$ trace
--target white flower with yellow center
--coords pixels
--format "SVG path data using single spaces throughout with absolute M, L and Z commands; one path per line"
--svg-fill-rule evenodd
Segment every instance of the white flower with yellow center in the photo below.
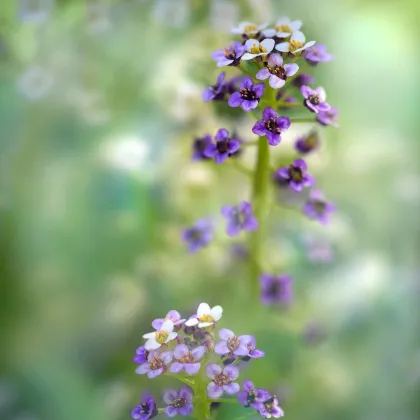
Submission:
M 302 26 L 302 22 L 298 20 L 292 21 L 287 17 L 281 17 L 276 23 L 274 29 L 268 29 L 262 32 L 264 36 L 270 38 L 276 36 L 279 38 L 287 38 L 291 36 L 291 34 L 299 30 Z
M 220 320 L 222 316 L 223 310 L 221 306 L 216 306 L 212 308 L 206 303 L 201 303 L 198 308 L 196 316 L 193 317 L 186 321 L 185 324 L 187 326 L 197 326 L 200 328 L 204 328 L 212 325 L 216 322 Z
M 313 41 L 305 42 L 305 37 L 303 33 L 298 31 L 292 33 L 290 40 L 277 44 L 275 48 L 281 52 L 290 52 L 294 54 L 298 53 L 312 46 L 317 42 Z
M 230 32 L 237 34 L 243 34 L 251 38 L 257 34 L 259 32 L 267 27 L 268 26 L 267 22 L 261 25 L 257 25 L 251 22 L 245 21 L 241 22 L 237 28 L 233 28 Z
M 265 56 L 270 53 L 273 49 L 275 45 L 275 41 L 272 39 L 264 39 L 261 43 L 254 39 L 250 39 L 246 41 L 245 45 L 247 52 L 242 56 L 242 60 L 250 60 L 258 56 Z
M 143 335 L 143 338 L 147 339 L 144 348 L 149 351 L 158 349 L 161 345 L 169 342 L 173 340 L 177 337 L 177 333 L 173 332 L 174 328 L 174 324 L 171 320 L 167 319 L 163 323 L 157 331 Z

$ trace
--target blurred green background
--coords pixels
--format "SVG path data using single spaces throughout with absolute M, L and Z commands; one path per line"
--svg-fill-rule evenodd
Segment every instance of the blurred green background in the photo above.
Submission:
M 245 376 L 277 393 L 288 419 L 313 420 L 323 419 L 412 420 L 420 418 L 419 225 L 420 184 L 418 132 L 420 89 L 418 44 L 420 4 L 417 0 L 295 0 L 291 1 L 259 0 L 123 0 L 119 1 L 57 0 L 2 0 L 0 6 L 0 107 L 1 129 L 0 178 L 0 329 L 0 419 L 17 420 L 116 420 L 129 418 L 129 412 L 145 389 L 158 394 L 173 383 L 167 377 L 150 381 L 134 373 L 133 356 L 151 322 L 173 308 L 189 315 L 201 301 L 224 306 L 223 326 L 232 328 L 237 334 L 253 333 L 268 357 L 251 365 Z M 221 205 L 239 202 L 250 194 L 246 177 L 226 166 L 189 162 L 192 138 L 225 126 L 251 141 L 251 121 L 240 113 L 228 116 L 225 108 L 203 103 L 200 92 L 214 81 L 218 71 L 209 55 L 229 42 L 229 29 L 245 19 L 273 22 L 282 15 L 303 20 L 306 36 L 328 46 L 335 57 L 334 62 L 321 64 L 314 72 L 318 84 L 326 87 L 329 102 L 340 109 L 340 129 L 319 129 L 323 148 L 307 159 L 322 188 L 340 209 L 327 229 L 305 219 L 299 212 L 283 209 L 273 213 L 273 232 L 266 244 L 267 263 L 276 272 L 287 272 L 294 276 L 295 299 L 290 308 L 264 308 L 245 300 L 250 267 L 227 252 L 233 241 L 223 235 L 223 223 L 217 216 Z M 217 218 L 218 233 L 216 242 L 195 256 L 188 255 L 179 237 L 182 228 L 207 215 Z M 310 131 L 311 123 L 291 128 L 272 158 L 288 160 L 296 135 Z M 325 247 L 332 247 L 333 261 L 314 261 Z M 214 413 L 215 418 L 235 418 L 236 414 L 223 408 Z M 254 154 L 249 147 L 241 158 L 246 165 L 252 165 Z

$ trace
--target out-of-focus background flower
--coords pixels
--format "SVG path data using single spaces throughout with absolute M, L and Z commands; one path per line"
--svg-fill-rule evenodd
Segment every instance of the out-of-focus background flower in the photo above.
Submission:
M 277 393 L 288 419 L 414 420 L 420 418 L 419 229 L 420 183 L 418 133 L 420 90 L 418 42 L 420 3 L 415 0 L 292 0 L 107 0 L 3 0 L 0 5 L 0 105 L 1 127 L 0 179 L 0 329 L 0 419 L 17 420 L 125 420 L 145 389 L 156 393 L 173 383 L 167 378 L 148 380 L 134 373 L 132 358 L 152 320 L 175 308 L 187 316 L 202 301 L 224 306 L 223 325 L 240 334 L 253 333 L 268 356 L 250 366 L 246 376 Z M 244 303 L 250 266 L 227 251 L 233 242 L 224 235 L 219 212 L 221 204 L 235 204 L 249 195 L 247 179 L 227 166 L 190 162 L 192 138 L 225 126 L 252 141 L 251 120 L 228 116 L 225 109 L 202 101 L 201 92 L 217 78 L 218 70 L 209 55 L 229 42 L 229 29 L 243 20 L 272 21 L 284 15 L 303 20 L 306 37 L 327 45 L 335 60 L 315 68 L 316 83 L 326 87 L 329 102 L 340 109 L 340 128 L 319 129 L 323 148 L 307 159 L 321 187 L 339 208 L 330 226 L 323 227 L 288 209 L 278 210 L 266 253 L 274 272 L 286 272 L 294 277 L 295 298 L 289 308 L 272 309 Z M 215 217 L 218 241 L 191 257 L 179 238 L 182 228 L 205 216 Z M 287 159 L 297 135 L 310 131 L 311 124 L 292 127 L 274 152 L 274 159 Z M 235 413 L 224 408 L 214 413 L 216 418 L 234 418 Z M 251 166 L 254 155 L 249 147 L 242 158 Z

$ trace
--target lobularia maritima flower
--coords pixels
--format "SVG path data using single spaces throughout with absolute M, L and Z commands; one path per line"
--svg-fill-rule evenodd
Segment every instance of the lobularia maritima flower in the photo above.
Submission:
M 296 77 L 293 80 L 293 85 L 299 88 L 304 85 L 309 85 L 313 83 L 314 83 L 315 80 L 314 77 L 308 74 L 301 73 Z
M 318 112 L 317 116 L 317 120 L 321 125 L 326 126 L 330 125 L 336 128 L 338 128 L 338 122 L 337 122 L 339 114 L 337 109 L 333 107 L 331 107 L 327 110 Z
M 216 51 L 212 54 L 212 58 L 217 62 L 217 67 L 230 66 L 238 66 L 241 58 L 247 48 L 238 42 L 234 42 L 234 43 L 225 48 L 226 49 Z
M 295 55 L 302 52 L 307 49 L 311 47 L 316 43 L 313 41 L 305 42 L 305 36 L 301 31 L 296 31 L 291 34 L 291 38 L 284 42 L 277 44 L 275 48 L 277 51 L 284 52 L 289 52 Z
M 289 117 L 283 116 L 279 117 L 273 108 L 269 107 L 266 107 L 263 112 L 263 119 L 256 122 L 252 128 L 252 132 L 260 136 L 266 136 L 270 145 L 275 146 L 279 144 L 281 140 L 281 132 L 285 131 L 290 128 L 291 123 Z
M 227 73 L 223 72 L 222 73 L 221 72 L 217 78 L 216 83 L 216 84 L 209 87 L 203 92 L 203 99 L 206 103 L 207 102 L 211 100 L 223 100 L 225 96 L 226 85 L 224 81 L 225 79 L 226 74 Z
M 245 341 L 242 336 L 237 337 L 231 330 L 223 328 L 219 332 L 219 336 L 221 340 L 215 347 L 215 352 L 220 355 L 224 356 L 229 354 L 231 356 L 247 356 L 249 352 Z
M 193 397 L 193 393 L 192 389 L 188 386 L 184 385 L 178 391 L 171 389 L 166 391 L 163 396 L 163 402 L 167 405 L 165 409 L 165 413 L 167 417 L 174 417 L 178 415 L 185 416 L 189 416 L 193 411 L 193 405 L 192 401 Z
M 264 36 L 269 37 L 276 37 L 280 39 L 286 38 L 290 37 L 293 32 L 299 31 L 302 25 L 302 22 L 298 20 L 293 21 L 288 17 L 283 17 L 278 19 L 273 29 L 268 29 L 263 32 Z
M 235 366 L 228 366 L 222 367 L 217 364 L 209 364 L 206 368 L 206 374 L 212 381 L 208 384 L 207 389 L 207 396 L 210 398 L 218 398 L 222 396 L 224 392 L 231 395 L 238 393 L 240 389 L 239 383 L 233 382 L 239 377 L 239 369 Z
M 250 38 L 257 38 L 262 30 L 266 28 L 269 24 L 265 23 L 261 25 L 257 25 L 251 22 L 246 21 L 239 23 L 238 27 L 232 29 L 231 32 L 235 34 L 242 35 L 242 37 L 246 40 Z
M 212 159 L 208 157 L 204 153 L 207 148 L 207 147 L 210 143 L 211 145 L 212 139 L 211 135 L 207 134 L 202 137 L 195 138 L 193 141 L 192 146 L 192 161 L 196 161 L 207 160 Z
M 266 67 L 258 72 L 255 77 L 260 80 L 264 80 L 269 78 L 269 82 L 270 86 L 274 89 L 280 88 L 284 86 L 288 77 L 295 75 L 299 71 L 299 66 L 295 63 L 291 63 L 283 65 L 283 57 L 279 54 L 275 53 L 270 55 L 265 65 Z
M 305 203 L 303 207 L 303 211 L 306 216 L 311 219 L 316 220 L 325 225 L 328 224 L 331 216 L 335 211 L 335 206 L 331 203 L 326 201 L 323 193 L 318 190 L 312 189 L 309 195 L 308 199 Z
M 292 285 L 292 278 L 286 275 L 282 275 L 276 276 L 268 274 L 264 274 L 260 276 L 261 294 L 261 300 L 263 304 L 268 305 L 276 304 L 277 303 L 286 304 L 290 303 L 293 296 Z
M 157 331 L 146 334 L 142 337 L 147 339 L 145 345 L 145 349 L 149 351 L 154 350 L 160 347 L 164 344 L 175 339 L 178 334 L 174 330 L 174 323 L 170 319 L 166 319 L 161 323 L 155 323 L 155 325 L 159 325 L 159 327 L 154 327 Z
M 274 39 L 267 38 L 260 42 L 255 39 L 250 39 L 245 43 L 246 51 L 242 57 L 242 60 L 249 60 L 253 59 L 257 57 L 262 57 L 267 56 L 274 49 L 275 43 Z
M 271 397 L 269 392 L 267 390 L 259 388 L 255 388 L 254 383 L 249 380 L 244 380 L 242 386 L 243 390 L 237 393 L 237 397 L 240 404 L 246 407 L 250 407 L 258 410 L 262 409 L 262 406 L 265 400 L 266 401 Z
M 328 111 L 330 109 L 330 105 L 326 101 L 326 95 L 325 90 L 321 87 L 316 88 L 312 89 L 308 86 L 301 86 L 301 92 L 304 98 L 304 105 L 311 111 L 316 113 Z
M 210 326 L 221 319 L 223 311 L 222 306 L 216 306 L 212 308 L 206 303 L 201 303 L 197 309 L 197 313 L 188 319 L 185 323 L 186 326 L 196 326 L 199 328 L 205 328 Z
M 281 178 L 285 179 L 288 183 L 289 187 L 293 190 L 297 192 L 301 192 L 304 188 L 310 187 L 314 184 L 314 180 L 312 176 L 307 173 L 307 165 L 303 159 L 297 159 L 291 164 L 287 167 L 284 167 L 277 170 L 277 175 Z
M 226 231 L 227 234 L 232 237 L 239 235 L 242 230 L 249 231 L 255 231 L 258 227 L 258 222 L 254 215 L 253 211 L 252 206 L 249 202 L 244 201 L 237 206 L 225 206 L 221 208 L 221 213 L 225 218 L 227 220 Z
M 312 131 L 307 134 L 299 137 L 298 138 L 295 143 L 295 147 L 298 152 L 302 154 L 307 154 L 319 148 L 320 142 L 318 134 L 316 131 Z
M 185 320 L 184 318 L 183 320 L 179 312 L 175 310 L 170 310 L 172 311 L 169 311 L 165 317 L 166 318 L 161 318 L 155 319 L 152 323 L 152 327 L 156 329 L 157 330 L 158 330 L 163 327 L 162 326 L 167 320 L 171 321 L 173 324 L 175 329 L 178 329 Z
M 310 65 L 315 66 L 321 62 L 327 62 L 332 60 L 333 58 L 332 54 L 327 53 L 327 47 L 324 45 L 317 45 L 311 47 L 307 49 L 305 56 L 306 61 L 310 64 Z
M 243 110 L 248 112 L 256 108 L 264 92 L 265 87 L 264 83 L 253 84 L 252 78 L 249 76 L 245 76 L 242 80 L 240 86 L 240 91 L 232 94 L 228 101 L 228 105 L 231 107 L 237 107 L 241 106 Z
M 188 228 L 183 231 L 182 237 L 183 241 L 187 244 L 189 253 L 195 253 L 200 249 L 206 246 L 210 243 L 213 238 L 213 227 L 210 221 L 206 219 L 202 219 L 197 221 L 193 226 Z
M 136 406 L 135 406 L 131 412 L 131 417 L 136 420 L 148 420 L 158 415 L 158 411 L 156 406 L 156 402 L 154 398 L 146 394 L 142 399 L 142 401 Z
M 235 153 L 240 149 L 241 143 L 239 139 L 231 138 L 227 129 L 221 128 L 217 133 L 215 137 L 215 143 L 212 142 L 208 144 L 204 152 L 205 155 L 210 158 L 214 158 L 215 162 L 219 164 L 223 163 L 228 157 Z
M 171 365 L 170 372 L 174 373 L 178 373 L 184 370 L 188 375 L 192 375 L 197 374 L 201 367 L 200 360 L 204 355 L 206 351 L 206 347 L 202 346 L 199 346 L 191 350 L 186 344 L 180 344 L 175 347 L 173 355 L 175 360 Z

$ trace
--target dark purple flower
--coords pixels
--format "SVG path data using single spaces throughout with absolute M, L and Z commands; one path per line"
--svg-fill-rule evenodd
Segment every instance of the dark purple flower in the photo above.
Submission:
M 305 203 L 303 207 L 303 211 L 309 219 L 317 220 L 324 225 L 328 224 L 331 214 L 335 212 L 335 206 L 331 203 L 326 201 L 322 192 L 314 189 L 310 192 L 308 200 Z
M 312 75 L 300 73 L 293 81 L 293 85 L 299 88 L 304 85 L 308 85 L 314 83 L 314 79 Z
M 221 128 L 217 133 L 215 137 L 216 143 L 209 143 L 204 153 L 207 157 L 214 158 L 215 162 L 219 164 L 223 163 L 231 154 L 233 154 L 239 150 L 241 144 L 240 140 L 229 137 L 229 133 L 227 129 Z
M 317 121 L 322 125 L 326 126 L 330 125 L 336 128 L 338 127 L 338 122 L 337 124 L 338 116 L 339 116 L 338 109 L 333 107 L 330 107 L 330 109 L 326 111 L 320 111 L 317 115 Z
M 298 72 L 299 68 L 296 63 L 283 64 L 283 59 L 281 54 L 274 53 L 270 55 L 266 63 L 264 68 L 259 71 L 258 72 L 255 77 L 259 80 L 264 80 L 269 78 L 269 82 L 270 86 L 274 89 L 278 89 L 285 85 L 287 78 L 292 76 Z
M 182 324 L 185 320 L 184 318 L 183 320 L 179 312 L 175 310 L 170 310 L 167 314 L 165 318 L 161 319 L 162 318 L 156 319 L 152 322 L 152 327 L 158 330 L 162 327 L 163 323 L 167 320 L 171 320 L 174 325 L 174 326 L 178 326 Z
M 254 85 L 251 76 L 245 76 L 242 80 L 240 86 L 240 91 L 232 94 L 228 101 L 229 106 L 234 107 L 242 106 L 243 110 L 249 112 L 257 107 L 261 96 L 263 95 L 265 87 L 264 83 L 259 83 Z
M 258 222 L 253 213 L 252 206 L 249 202 L 244 201 L 237 206 L 224 206 L 221 210 L 221 214 L 225 217 L 227 221 L 226 232 L 229 236 L 236 236 L 242 231 L 240 230 L 253 231 L 258 228 Z
M 292 298 L 293 294 L 292 289 L 292 278 L 287 275 L 282 275 L 276 276 L 268 274 L 262 274 L 260 278 L 261 292 L 261 300 L 263 304 L 268 305 L 278 303 L 286 304 L 290 302 Z
M 244 335 L 240 337 L 248 350 L 247 357 L 255 359 L 264 357 L 265 356 L 265 352 L 256 348 L 256 340 L 254 336 L 250 335 Z
M 136 349 L 136 355 L 133 359 L 134 362 L 138 364 L 142 364 L 147 362 L 147 358 L 149 353 L 150 352 L 146 350 L 144 346 L 142 346 Z
M 234 76 L 226 82 L 225 87 L 226 85 L 226 93 L 231 94 L 232 94 L 239 89 L 240 89 L 241 76 Z
M 167 406 L 165 409 L 165 413 L 167 417 L 174 417 L 178 415 L 185 416 L 189 416 L 193 411 L 193 405 L 192 401 L 193 397 L 193 393 L 192 389 L 188 386 L 184 385 L 178 391 L 170 389 L 165 392 L 163 396 L 163 400 Z
M 243 341 L 242 336 L 237 337 L 231 330 L 223 328 L 219 332 L 219 337 L 223 340 L 215 345 L 215 351 L 216 353 L 223 356 L 228 354 L 236 356 L 248 356 L 248 349 L 245 342 Z
M 314 184 L 314 180 L 312 176 L 307 173 L 307 165 L 303 159 L 297 159 L 291 164 L 287 167 L 284 167 L 277 170 L 277 175 L 283 178 L 288 181 L 290 188 L 297 192 L 302 191 L 304 187 L 309 187 Z
M 226 84 L 224 81 L 226 73 L 222 71 L 217 78 L 216 84 L 209 87 L 203 92 L 203 100 L 206 102 L 213 100 L 223 100 L 225 96 L 226 88 Z
M 239 42 L 235 42 L 223 50 L 216 51 L 212 54 L 212 58 L 217 62 L 217 67 L 221 67 L 230 65 L 235 66 L 239 65 L 240 57 L 245 53 L 246 47 Z
M 331 54 L 327 53 L 327 49 L 325 45 L 316 45 L 306 50 L 305 57 L 305 58 L 309 65 L 315 66 L 321 62 L 325 62 L 330 61 L 334 58 Z
M 192 147 L 192 161 L 209 160 L 210 158 L 205 155 L 205 151 L 208 146 L 208 145 L 212 143 L 212 137 L 208 134 L 207 134 L 202 137 L 197 138 L 193 140 Z
M 188 245 L 188 251 L 191 253 L 195 253 L 200 249 L 206 246 L 210 243 L 213 238 L 213 227 L 210 221 L 205 219 L 201 219 L 196 222 L 193 226 L 188 228 L 183 231 L 182 238 L 184 242 Z
M 248 380 L 244 380 L 242 385 L 243 389 L 237 395 L 238 402 L 242 405 L 246 407 L 251 407 L 257 410 L 263 409 L 263 402 L 270 398 L 270 394 L 266 389 L 255 388 L 254 383 Z
M 148 395 L 144 395 L 140 404 L 135 407 L 131 412 L 131 418 L 137 420 L 148 420 L 158 415 L 158 411 L 156 405 L 155 399 Z
M 311 131 L 310 133 L 305 135 L 301 136 L 296 140 L 295 145 L 296 150 L 302 154 L 306 154 L 318 148 L 320 144 L 320 140 L 317 132 L 315 131 Z
M 326 95 L 325 90 L 321 87 L 316 88 L 312 89 L 308 86 L 305 85 L 301 87 L 301 92 L 304 98 L 304 105 L 311 111 L 316 113 L 324 111 L 328 111 L 330 109 L 330 105 L 326 102 Z
M 147 362 L 142 364 L 136 368 L 136 373 L 141 374 L 147 374 L 148 378 L 152 379 L 166 372 L 169 364 L 172 361 L 173 353 L 172 351 L 168 351 L 160 353 L 155 350 L 149 352 L 148 358 Z
M 239 369 L 233 365 L 225 366 L 222 370 L 222 367 L 216 364 L 209 364 L 206 368 L 206 374 L 212 381 L 208 384 L 207 389 L 207 394 L 209 398 L 218 398 L 222 396 L 224 391 L 225 392 L 232 395 L 237 393 L 240 389 L 239 384 L 233 381 L 237 379 L 239 375 Z
M 175 360 L 172 364 L 170 368 L 170 372 L 175 373 L 180 372 L 184 370 L 188 375 L 195 375 L 200 369 L 201 365 L 199 361 L 205 354 L 206 348 L 202 346 L 197 347 L 192 350 L 185 344 L 181 344 L 176 346 L 173 353 Z
M 263 402 L 261 407 L 259 411 L 260 415 L 265 418 L 272 418 L 270 417 L 278 418 L 284 416 L 284 412 L 283 411 L 278 405 L 278 400 L 276 396 L 271 396 L 270 398 Z
M 274 146 L 280 143 L 281 139 L 281 132 L 285 131 L 289 128 L 291 123 L 289 118 L 285 116 L 278 117 L 278 116 L 274 109 L 270 107 L 266 107 L 263 112 L 263 119 L 256 122 L 252 129 L 253 133 L 262 136 L 266 136 L 270 145 Z

